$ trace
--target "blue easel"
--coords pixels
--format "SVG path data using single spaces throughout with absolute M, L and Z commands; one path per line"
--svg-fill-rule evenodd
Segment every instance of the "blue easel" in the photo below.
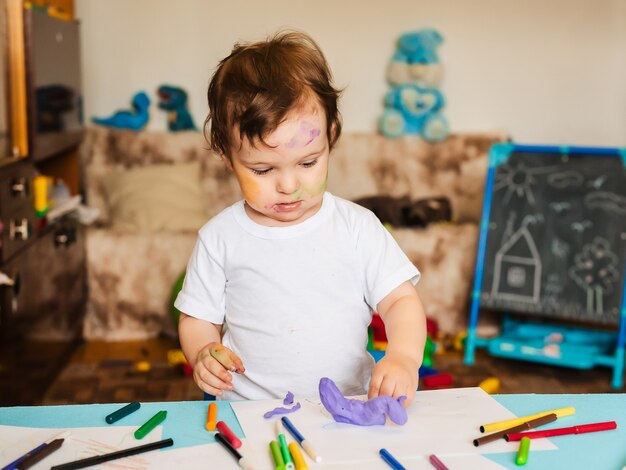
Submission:
M 623 386 L 626 333 L 626 259 L 622 260 L 621 306 L 619 312 L 619 325 L 616 331 L 598 331 L 580 327 L 575 327 L 515 320 L 506 315 L 503 322 L 501 333 L 498 337 L 489 339 L 476 337 L 476 329 L 480 308 L 487 249 L 487 242 L 492 206 L 492 202 L 497 167 L 507 162 L 512 153 L 538 153 L 545 154 L 614 156 L 621 159 L 622 166 L 626 168 L 626 149 L 574 147 L 532 146 L 505 143 L 492 146 L 489 155 L 489 165 L 486 182 L 473 287 L 471 297 L 471 306 L 468 330 L 465 347 L 465 364 L 473 365 L 476 347 L 486 348 L 490 354 L 508 358 L 520 359 L 582 369 L 588 369 L 598 365 L 612 367 L 613 373 L 611 385 L 617 389 Z

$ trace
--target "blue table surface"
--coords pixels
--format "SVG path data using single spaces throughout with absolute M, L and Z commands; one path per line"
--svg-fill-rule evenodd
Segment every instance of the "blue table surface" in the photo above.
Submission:
M 544 469 L 565 468 L 569 469 L 620 470 L 626 463 L 626 394 L 513 394 L 492 396 L 501 404 L 518 416 L 524 416 L 547 410 L 571 406 L 576 407 L 576 413 L 567 419 L 567 424 L 552 423 L 544 428 L 550 428 L 605 421 L 616 421 L 618 426 L 616 430 L 586 434 L 555 437 L 552 441 L 560 449 L 553 451 L 531 452 L 528 462 L 523 468 L 515 465 L 515 453 L 484 454 L 493 461 L 507 468 Z M 29 407 L 10 407 L 0 408 L 0 424 L 27 427 L 58 428 L 108 426 L 103 419 L 106 415 L 120 408 L 123 404 L 94 404 L 90 405 L 76 405 Z M 175 448 L 206 444 L 206 436 L 198 435 L 196 426 L 203 426 L 208 402 L 194 401 L 190 402 L 143 402 L 139 410 L 113 425 L 128 426 L 141 425 L 159 410 L 168 410 L 168 418 L 164 423 L 164 435 L 175 437 Z M 219 406 L 218 420 L 223 420 L 241 437 L 245 436 L 231 408 Z

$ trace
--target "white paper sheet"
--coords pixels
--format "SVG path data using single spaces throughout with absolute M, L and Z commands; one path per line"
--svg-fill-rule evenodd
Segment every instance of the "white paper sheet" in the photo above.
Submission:
M 150 434 L 140 441 L 136 440 L 133 434 L 137 427 L 125 427 L 121 426 L 109 427 L 79 428 L 61 428 L 57 429 L 8 426 L 0 426 L 0 433 L 2 444 L 0 452 L 0 460 L 1 466 L 6 465 L 63 431 L 70 431 L 71 435 L 65 439 L 62 447 L 31 468 L 36 469 L 44 469 L 56 465 L 153 442 L 161 439 L 162 426 L 155 428 Z M 146 453 L 114 461 L 119 464 L 119 468 L 140 470 L 148 468 L 150 462 L 146 458 L 150 453 Z
M 293 414 L 287 415 L 307 441 L 311 443 L 325 465 L 351 464 L 363 468 L 387 468 L 377 453 L 383 447 L 409 468 L 423 468 L 423 456 L 435 454 L 441 457 L 448 456 L 455 461 L 462 461 L 463 457 L 483 453 L 516 452 L 519 443 L 508 443 L 502 440 L 477 447 L 473 446 L 473 439 L 482 435 L 478 428 L 483 424 L 514 418 L 514 415 L 481 389 L 477 387 L 469 388 L 419 391 L 408 409 L 409 419 L 405 425 L 399 426 L 389 422 L 384 426 L 356 426 L 335 422 L 319 400 L 300 400 L 302 408 Z M 274 424 L 276 418 L 268 419 L 263 418 L 264 413 L 280 405 L 280 400 L 233 402 L 232 407 L 246 435 L 245 448 L 247 456 L 262 469 L 273 468 L 268 448 L 270 440 L 275 439 Z M 544 439 L 533 442 L 533 451 L 557 449 L 550 441 Z M 286 429 L 284 435 L 292 440 Z

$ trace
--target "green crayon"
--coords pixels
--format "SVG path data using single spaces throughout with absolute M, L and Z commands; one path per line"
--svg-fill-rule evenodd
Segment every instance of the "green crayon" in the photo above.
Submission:
M 275 470 L 285 470 L 285 466 L 280 447 L 278 442 L 274 440 L 270 442 L 270 448 L 273 458 L 275 465 Z
M 136 439 L 141 439 L 144 437 L 163 421 L 164 421 L 167 415 L 167 411 L 163 410 L 158 412 L 144 424 L 140 428 L 135 431 L 134 435 Z
M 294 468 L 293 460 L 292 459 L 285 436 L 285 435 L 281 433 L 278 436 L 280 448 L 282 454 L 286 469 Z
M 516 465 L 525 465 L 527 462 L 530 445 L 531 440 L 527 437 L 523 437 L 520 442 L 518 453 L 516 459 Z

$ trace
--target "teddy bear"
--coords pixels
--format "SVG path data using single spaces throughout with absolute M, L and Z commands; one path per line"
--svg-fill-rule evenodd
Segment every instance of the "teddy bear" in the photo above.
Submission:
M 385 97 L 385 108 L 379 122 L 379 127 L 382 134 L 388 137 L 397 137 L 407 134 L 421 135 L 427 141 L 439 141 L 445 139 L 449 132 L 448 122 L 441 112 L 446 103 L 439 88 L 443 74 L 437 50 L 444 38 L 432 28 L 402 34 L 398 39 L 396 49 L 387 71 L 387 80 L 391 87 Z
M 439 60 L 437 49 L 443 42 L 443 37 L 434 29 L 425 29 L 419 31 L 402 34 L 397 41 L 396 50 L 389 64 L 387 71 L 387 80 L 390 85 L 395 86 L 407 83 L 415 83 L 420 86 L 430 88 L 436 88 L 441 85 L 443 70 Z

